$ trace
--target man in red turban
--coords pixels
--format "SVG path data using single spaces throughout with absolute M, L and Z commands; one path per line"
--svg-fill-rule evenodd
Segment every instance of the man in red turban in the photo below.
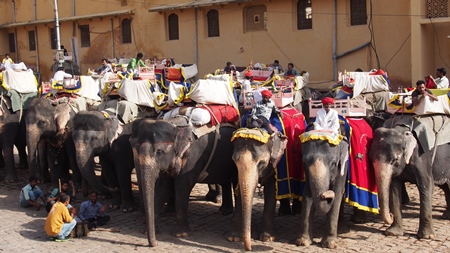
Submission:
M 255 103 L 251 113 L 251 122 L 250 127 L 257 128 L 261 128 L 266 130 L 270 135 L 274 132 L 271 127 L 269 121 L 272 113 L 276 113 L 283 119 L 284 117 L 280 110 L 276 106 L 274 102 L 270 99 L 272 96 L 272 92 L 269 90 L 264 90 L 261 92 L 262 100 Z
M 331 105 L 334 104 L 334 99 L 329 97 L 326 97 L 321 100 L 322 102 L 323 108 L 319 110 L 318 110 L 314 124 L 314 130 L 330 130 L 336 133 L 340 133 L 339 132 L 340 127 L 338 114 L 336 110 L 330 108 Z

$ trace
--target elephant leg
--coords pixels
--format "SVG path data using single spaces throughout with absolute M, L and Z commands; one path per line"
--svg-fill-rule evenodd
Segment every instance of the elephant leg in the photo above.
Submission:
M 264 183 L 264 198 L 263 221 L 263 231 L 259 238 L 262 242 L 275 241 L 275 231 L 274 224 L 276 204 L 275 181 L 275 177 L 271 175 Z
M 392 236 L 402 236 L 403 234 L 402 220 L 401 201 L 401 195 L 402 193 L 401 188 L 402 182 L 396 179 L 392 179 L 391 185 L 390 188 L 390 198 L 389 208 L 392 213 L 394 218 L 393 222 L 389 228 L 385 231 L 385 235 Z
M 292 202 L 292 214 L 294 215 L 301 214 L 302 207 L 302 203 L 298 198 L 294 198 Z
M 408 193 L 406 189 L 406 186 L 404 182 L 402 185 L 402 205 L 405 205 L 409 203 L 410 201 L 410 199 Z
M 77 164 L 76 159 L 76 154 L 73 140 L 70 135 L 69 137 L 64 144 L 72 173 L 72 174 L 71 178 L 75 185 L 75 190 L 81 189 L 82 180 L 82 176 Z
M 158 193 L 155 197 L 155 214 L 156 216 L 164 212 L 167 215 L 175 215 L 175 199 L 174 182 L 173 178 L 165 174 L 161 174 L 158 179 L 156 183 L 156 188 L 158 189 Z
M 242 205 L 241 194 L 237 193 L 238 194 L 234 194 L 235 198 L 235 210 L 233 214 L 232 220 L 232 224 L 233 224 L 232 230 L 227 236 L 227 240 L 231 242 L 238 242 L 242 240 Z M 235 188 L 232 189 L 236 189 L 236 186 Z M 240 190 L 236 191 L 239 192 L 239 191 Z
M 45 140 L 40 140 L 38 144 L 38 151 L 39 171 L 39 178 L 38 176 L 39 181 L 43 182 L 47 182 L 51 181 L 51 177 L 48 168 L 49 168 L 47 152 L 47 144 Z
M 439 186 L 444 192 L 445 196 L 446 204 L 446 209 L 441 217 L 441 219 L 450 219 L 450 191 L 449 184 L 447 183 L 444 184 Z
M 295 242 L 297 246 L 307 246 L 311 245 L 313 241 L 312 234 L 313 215 L 314 211 L 313 202 L 311 195 L 310 188 L 308 181 L 306 181 L 303 197 L 302 204 L 302 212 L 300 220 L 300 232 L 298 237 Z
M 6 167 L 5 166 L 5 162 L 3 156 L 3 152 L 0 146 L 0 168 Z
M 187 215 L 188 203 L 190 194 L 195 183 L 187 177 L 181 176 L 176 177 L 174 182 L 175 186 L 175 203 L 176 213 L 177 227 L 172 234 L 177 237 L 188 237 L 191 233 L 191 229 L 189 228 L 189 224 Z
M 232 189 L 231 182 L 226 183 L 228 184 L 219 185 L 215 185 L 218 186 L 220 189 L 220 195 L 222 196 L 221 198 L 223 199 L 221 207 L 219 209 L 219 214 L 226 215 L 232 214 L 233 212 L 233 204 Z
M 359 209 L 357 207 L 353 207 L 353 213 L 351 217 L 350 218 L 352 222 L 359 223 L 365 223 L 367 220 L 367 212 Z
M 13 182 L 18 180 L 18 177 L 17 172 L 15 167 L 13 149 L 13 144 L 7 140 L 4 139 L 3 142 L 3 147 L 2 147 L 5 165 L 6 171 L 6 176 L 4 181 L 7 182 Z
M 337 247 L 337 241 L 336 243 L 337 235 L 337 230 L 341 206 L 344 190 L 344 178 L 338 180 L 340 181 L 337 188 L 334 190 L 337 194 L 332 207 L 326 216 L 325 228 L 321 242 L 323 248 L 329 248 L 333 249 Z
M 26 146 L 24 145 L 18 145 L 15 147 L 17 147 L 19 158 L 19 163 L 18 168 L 21 169 L 28 169 L 28 163 L 27 159 Z
M 208 192 L 205 196 L 205 200 L 220 204 L 222 204 L 222 186 L 218 184 L 208 184 Z
M 131 172 L 133 168 L 132 164 L 130 165 L 118 163 L 115 163 L 114 166 L 116 174 L 116 176 L 118 179 L 121 192 L 122 199 L 120 209 L 123 212 L 129 212 L 134 211 L 135 207 L 135 204 L 133 196 L 131 180 Z
M 58 163 L 59 164 L 55 164 L 57 160 L 57 155 L 55 152 L 56 149 L 48 145 L 47 160 L 48 166 L 50 170 L 50 171 L 52 186 L 54 188 L 58 187 L 58 180 L 62 179 L 60 171 L 60 167 L 63 166 Z
M 434 183 L 431 176 L 426 176 L 419 178 L 417 185 L 419 190 L 420 200 L 420 217 L 418 233 L 418 238 L 430 239 L 434 239 L 435 235 L 433 227 L 432 210 L 432 195 L 434 188 Z
M 102 178 L 110 188 L 118 188 L 119 186 L 117 175 L 114 171 L 114 166 L 113 162 L 108 159 L 108 157 L 102 156 L 99 157 L 101 168 L 102 168 L 101 172 Z M 120 191 L 116 192 L 110 193 L 107 194 L 111 194 L 112 198 L 113 198 L 110 204 L 110 208 L 113 209 L 117 209 L 120 207 L 121 203 L 122 196 Z
M 19 157 L 19 163 L 18 168 L 21 169 L 27 169 L 28 167 L 28 162 L 26 150 L 26 127 L 25 122 L 23 119 L 20 123 L 18 133 L 16 136 L 15 144 L 17 148 Z

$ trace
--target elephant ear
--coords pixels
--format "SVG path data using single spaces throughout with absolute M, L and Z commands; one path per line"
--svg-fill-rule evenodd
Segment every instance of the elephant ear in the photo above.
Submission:
M 347 142 L 343 140 L 340 145 L 340 166 L 340 175 L 343 176 L 345 171 L 349 156 L 349 147 Z
M 175 129 L 176 135 L 174 143 L 175 158 L 174 165 L 175 170 L 178 171 L 183 167 L 186 160 L 187 159 L 183 159 L 183 157 L 190 146 L 193 140 L 192 131 L 192 129 L 190 125 L 185 125 L 187 126 L 176 126 Z
M 288 139 L 287 141 L 287 136 L 283 135 L 279 132 L 272 134 L 271 139 L 271 143 L 272 141 L 270 148 L 271 153 L 270 160 L 274 168 L 276 167 L 282 156 L 283 155 L 287 145 Z
M 110 145 L 111 146 L 114 140 L 118 138 L 118 137 L 122 132 L 123 129 L 118 119 L 114 117 L 105 117 L 106 123 L 106 135 L 107 141 Z
M 403 133 L 404 137 L 404 142 L 405 146 L 403 147 L 405 159 L 406 164 L 409 164 L 414 150 L 417 144 L 417 141 L 413 135 L 412 132 L 408 131 L 407 131 Z

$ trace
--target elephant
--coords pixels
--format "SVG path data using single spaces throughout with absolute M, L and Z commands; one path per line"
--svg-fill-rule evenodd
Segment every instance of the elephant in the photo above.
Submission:
M 305 185 L 302 202 L 302 210 L 300 222 L 300 231 L 299 236 L 296 240 L 296 246 L 309 246 L 313 240 L 312 228 L 314 213 L 326 214 L 326 219 L 325 226 L 320 230 L 324 233 L 321 242 L 322 247 L 333 248 L 337 246 L 336 239 L 340 208 L 345 188 L 348 170 L 347 168 L 349 151 L 349 146 L 347 140 L 342 140 L 338 143 L 336 142 L 332 144 L 327 140 L 317 139 L 312 139 L 307 141 L 302 141 L 302 156 L 305 174 Z
M 130 140 L 133 150 L 136 168 L 140 176 L 142 188 L 141 195 L 144 199 L 144 205 L 147 223 L 147 233 L 149 244 L 152 248 L 157 245 L 155 234 L 155 218 L 160 212 L 164 202 L 171 191 L 175 191 L 175 206 L 177 226 L 173 234 L 179 238 L 191 235 L 187 214 L 188 205 L 190 192 L 197 182 L 212 184 L 221 184 L 223 191 L 223 200 L 219 212 L 223 214 L 229 214 L 233 212 L 231 185 L 237 183 L 237 169 L 231 158 L 232 154 L 232 145 L 230 140 L 235 127 L 226 126 L 218 127 L 214 131 L 198 137 L 193 133 L 194 127 L 187 118 L 178 117 L 168 120 L 157 120 L 145 119 L 133 124 L 132 136 Z M 162 179 L 172 178 L 173 185 L 162 183 Z
M 30 175 L 36 175 L 38 166 L 41 180 L 51 181 L 55 188 L 58 184 L 58 179 L 63 178 L 70 179 L 69 166 L 73 173 L 72 178 L 78 187 L 81 183 L 81 176 L 75 161 L 73 142 L 70 135 L 69 122 L 74 116 L 75 112 L 66 100 L 52 101 L 45 98 L 35 98 L 30 104 L 25 118 L 26 130 L 26 138 L 28 150 L 28 159 Z M 47 169 L 50 168 L 50 176 Z M 54 164 L 57 160 L 57 166 Z
M 96 189 L 102 191 L 112 194 L 114 199 L 112 204 L 112 208 L 119 208 L 124 212 L 129 212 L 134 210 L 134 203 L 131 185 L 131 173 L 134 167 L 134 162 L 132 150 L 129 140 L 131 131 L 131 123 L 122 127 L 117 118 L 101 112 L 95 111 L 84 111 L 78 113 L 74 118 L 71 125 L 73 142 L 75 147 L 75 155 L 77 164 L 83 177 Z M 102 168 L 102 176 L 106 180 L 107 186 L 97 179 L 94 170 L 94 157 L 99 155 L 100 164 Z
M 417 136 L 408 126 L 402 125 L 396 125 L 391 128 L 387 128 L 383 127 L 375 130 L 373 141 L 370 148 L 370 158 L 375 170 L 376 179 L 380 208 L 380 213 L 384 222 L 390 226 L 385 232 L 386 235 L 400 236 L 403 235 L 402 213 L 401 214 L 402 191 L 401 187 L 404 182 L 410 182 L 416 184 L 419 191 L 420 199 L 420 210 L 418 236 L 419 238 L 430 239 L 434 239 L 434 233 L 432 215 L 432 196 L 434 185 L 438 185 L 445 192 L 447 207 L 443 217 L 448 217 L 450 213 L 450 192 L 448 184 L 450 177 L 450 170 L 448 166 L 450 163 L 450 143 L 448 143 L 433 147 L 431 150 L 424 149 L 421 145 Z M 441 133 L 448 135 L 445 130 Z M 433 131 L 428 128 L 427 131 Z
M 251 222 L 252 202 L 257 184 L 260 182 L 264 187 L 264 201 L 263 224 L 263 230 L 259 238 L 263 241 L 275 241 L 274 217 L 276 202 L 276 189 L 275 168 L 284 153 L 288 141 L 287 137 L 278 132 L 271 135 L 265 143 L 255 139 L 247 138 L 235 138 L 233 141 L 233 160 L 236 164 L 238 171 L 238 185 L 239 193 L 236 194 L 236 206 L 235 213 L 233 217 L 233 232 L 226 238 L 230 241 L 238 241 L 243 238 L 245 250 L 251 250 Z
M 25 125 L 24 116 L 27 112 L 27 108 L 31 100 L 36 97 L 37 93 L 23 94 L 21 99 L 18 95 L 13 96 L 14 92 L 12 91 L 6 91 L 0 88 L 0 150 L 2 153 L 2 158 L 6 171 L 6 176 L 4 180 L 6 182 L 12 182 L 18 180 L 17 172 L 15 167 L 14 156 L 14 145 L 17 147 L 19 154 L 20 161 L 19 166 L 24 168 L 28 167 L 26 154 Z M 10 99 L 9 94 L 13 97 L 21 100 L 20 108 L 16 108 L 16 103 Z

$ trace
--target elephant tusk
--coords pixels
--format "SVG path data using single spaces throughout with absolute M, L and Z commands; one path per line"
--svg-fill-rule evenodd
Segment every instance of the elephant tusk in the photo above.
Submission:
M 330 190 L 329 190 L 325 191 L 325 192 L 321 194 L 320 198 L 323 199 L 332 199 L 336 196 L 335 195 L 334 191 Z

